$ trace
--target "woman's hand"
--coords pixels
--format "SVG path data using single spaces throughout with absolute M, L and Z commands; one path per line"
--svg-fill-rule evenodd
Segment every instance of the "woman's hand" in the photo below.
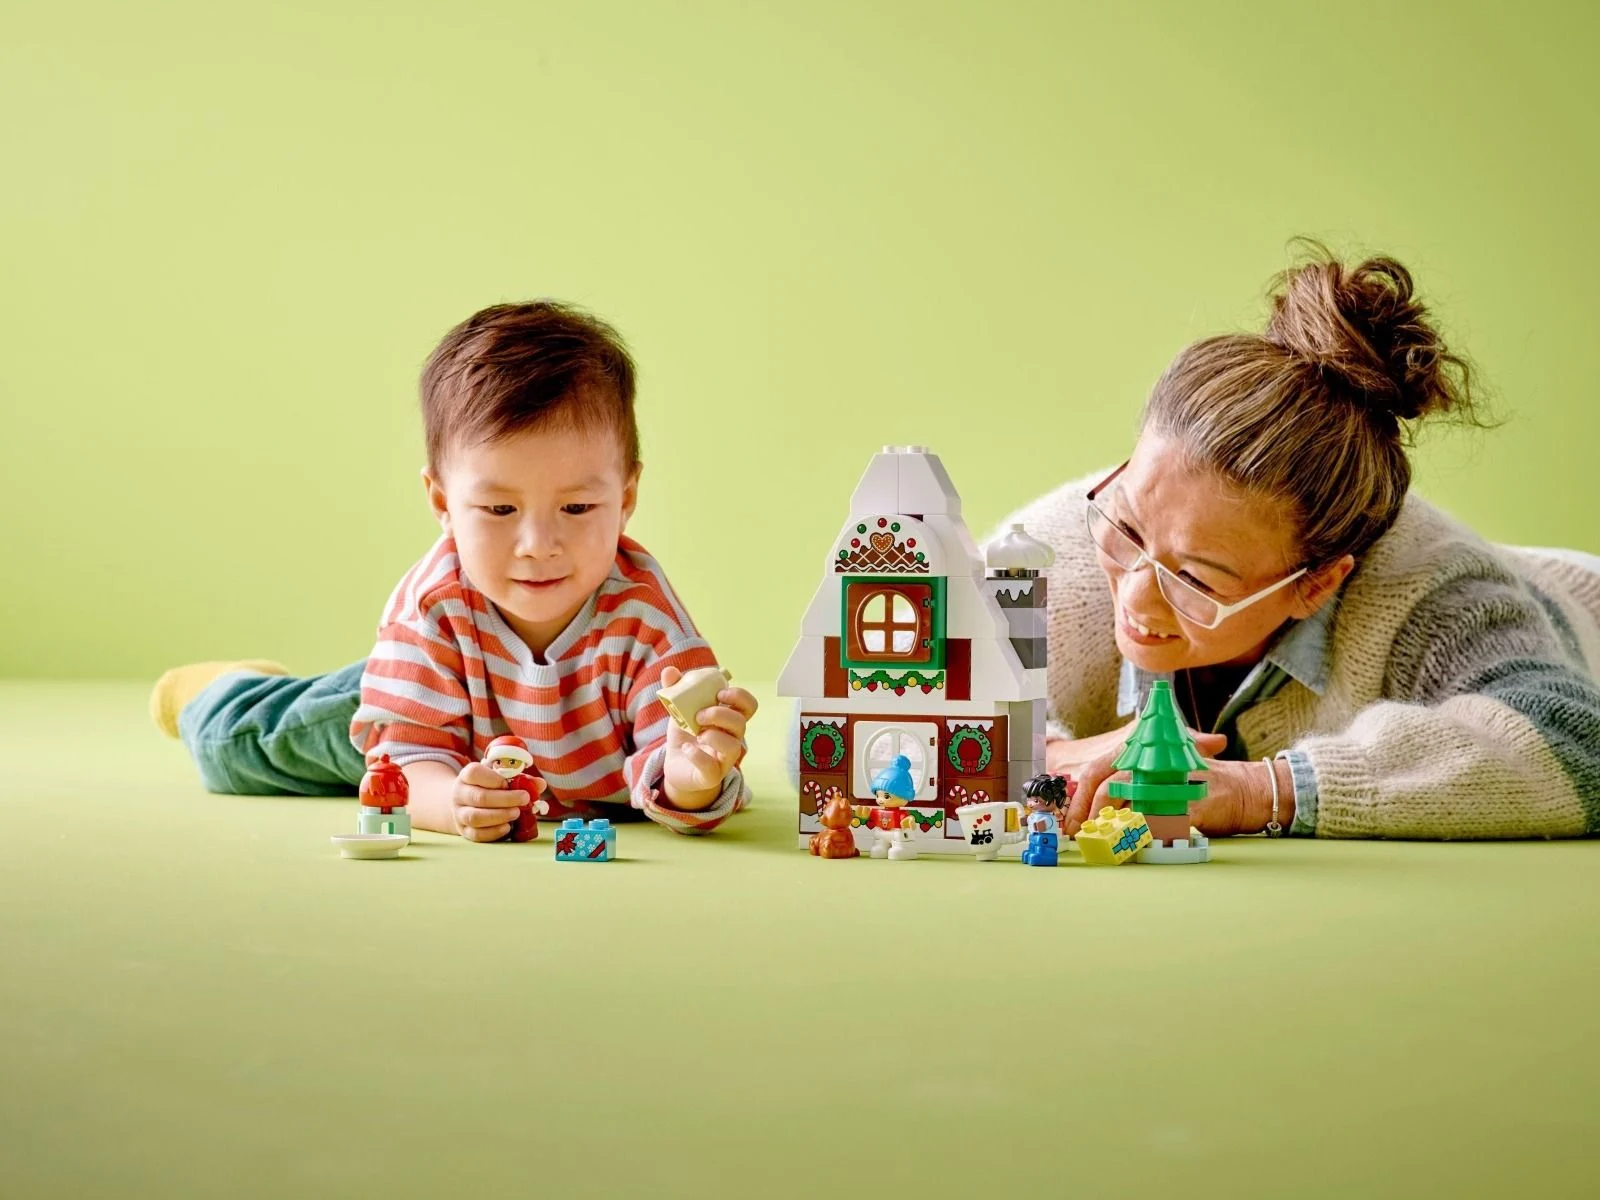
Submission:
M 1106 806 L 1121 807 L 1120 803 L 1109 796 L 1108 787 L 1113 780 L 1127 780 L 1127 772 L 1115 772 L 1113 764 L 1137 722 L 1131 720 L 1126 726 L 1085 739 L 1061 740 L 1047 744 L 1046 763 L 1050 773 L 1067 774 L 1076 781 L 1076 789 L 1067 808 L 1066 833 L 1074 837 L 1085 820 Z M 1218 734 L 1193 733 L 1197 748 L 1202 755 L 1219 753 L 1227 746 L 1226 736 Z M 1260 784 L 1267 786 L 1263 773 Z M 1211 764 L 1233 766 L 1244 764 Z
M 1083 739 L 1057 739 L 1048 741 L 1046 748 L 1046 770 L 1051 774 L 1076 776 L 1077 771 L 1083 764 L 1097 759 L 1108 753 L 1115 757 L 1136 725 L 1136 720 L 1131 720 L 1123 726 Z
M 1207 761 L 1208 796 L 1190 807 L 1191 824 L 1208 837 L 1258 833 L 1265 829 L 1272 815 L 1272 790 L 1267 766 L 1259 761 Z M 1293 821 L 1295 809 L 1292 774 L 1286 761 L 1274 760 L 1271 768 L 1278 776 L 1278 821 L 1286 831 Z
M 1190 805 L 1191 824 L 1208 837 L 1258 833 L 1265 829 L 1272 815 L 1272 790 L 1266 767 L 1262 762 L 1206 759 L 1205 781 L 1208 787 L 1207 798 Z M 1126 803 L 1111 799 L 1108 785 L 1114 780 L 1127 780 L 1128 772 L 1114 772 L 1110 766 L 1121 746 L 1086 762 L 1072 772 L 1078 785 L 1068 810 L 1067 832 L 1074 836 L 1085 820 L 1105 806 L 1126 807 Z M 1287 762 L 1275 759 L 1271 767 L 1278 775 L 1278 822 L 1286 829 L 1291 825 L 1295 812 L 1293 782 Z M 1218 734 L 1193 734 L 1201 754 L 1220 752 L 1227 740 Z

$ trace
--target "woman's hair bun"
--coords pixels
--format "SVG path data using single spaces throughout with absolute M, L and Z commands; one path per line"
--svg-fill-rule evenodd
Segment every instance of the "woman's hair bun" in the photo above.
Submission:
M 1309 365 L 1335 397 L 1398 421 L 1448 413 L 1472 422 L 1471 372 L 1466 360 L 1449 352 L 1416 294 L 1410 272 L 1395 259 L 1379 255 L 1348 267 L 1317 242 L 1305 242 L 1309 259 L 1278 276 L 1271 293 L 1272 313 L 1264 337 Z

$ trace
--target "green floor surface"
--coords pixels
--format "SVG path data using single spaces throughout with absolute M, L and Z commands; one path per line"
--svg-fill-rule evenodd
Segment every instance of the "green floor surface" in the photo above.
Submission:
M 749 765 L 759 807 L 705 840 L 625 826 L 615 865 L 556 865 L 549 843 L 485 847 L 423 834 L 400 863 L 341 861 L 327 835 L 354 827 L 354 800 L 239 799 L 204 794 L 180 750 L 149 727 L 140 685 L 0 684 L 0 1196 L 818 1195 L 1543 1196 L 1600 1194 L 1600 1058 L 1596 1038 L 1600 844 L 1216 843 L 1211 866 L 1029 869 L 1015 863 L 818 861 L 796 851 L 780 760 L 786 705 L 767 697 Z

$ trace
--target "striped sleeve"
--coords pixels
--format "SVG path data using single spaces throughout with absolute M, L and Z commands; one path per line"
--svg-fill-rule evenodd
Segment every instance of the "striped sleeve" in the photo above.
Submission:
M 655 749 L 642 763 L 640 781 L 633 787 L 633 804 L 655 822 L 675 832 L 686 834 L 702 834 L 711 832 L 733 814 L 748 806 L 750 794 L 740 770 L 735 768 L 725 777 L 717 800 L 706 809 L 694 811 L 678 810 L 667 803 L 662 788 L 666 748 L 664 744 Z
M 669 718 L 657 698 L 664 669 L 671 665 L 683 672 L 717 664 L 714 654 L 699 633 L 656 560 L 637 543 L 624 537 L 620 542 L 619 573 L 627 585 L 613 600 L 615 618 L 626 622 L 638 652 L 628 662 L 622 684 L 631 745 L 623 768 L 632 805 L 662 826 L 684 834 L 708 833 L 749 803 L 750 793 L 738 768 L 728 772 L 716 802 L 706 809 L 690 812 L 673 808 L 665 795 L 663 783 Z
M 1303 739 L 1295 748 L 1310 760 L 1317 782 L 1317 832 L 1327 837 L 1500 838 L 1576 836 L 1600 831 L 1600 687 L 1573 659 L 1568 637 L 1536 594 L 1511 575 L 1478 568 L 1439 579 L 1412 611 L 1393 643 L 1383 700 L 1366 708 L 1340 733 Z
M 362 677 L 360 703 L 350 731 L 351 742 L 365 754 L 387 754 L 398 766 L 432 759 L 460 768 L 471 760 L 472 715 L 462 651 L 456 640 L 456 629 L 471 629 L 470 616 L 458 589 L 428 588 L 431 560 L 424 560 L 402 581 L 390 603 Z
M 628 715 L 633 731 L 634 749 L 624 765 L 633 805 L 662 826 L 683 834 L 709 833 L 734 813 L 749 805 L 749 793 L 740 770 L 734 768 L 725 777 L 717 800 L 704 810 L 686 811 L 673 808 L 664 793 L 664 772 L 669 718 L 658 699 L 661 672 L 670 665 L 684 672 L 700 667 L 717 665 L 708 645 L 696 637 L 649 661 L 634 678 L 628 694 Z

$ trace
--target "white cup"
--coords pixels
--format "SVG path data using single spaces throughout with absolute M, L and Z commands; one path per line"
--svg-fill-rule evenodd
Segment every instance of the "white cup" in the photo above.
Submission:
M 1003 845 L 1022 841 L 1026 836 L 1021 817 L 1026 808 L 1016 801 L 988 801 L 960 806 L 955 812 L 968 845 L 980 861 L 994 861 Z

